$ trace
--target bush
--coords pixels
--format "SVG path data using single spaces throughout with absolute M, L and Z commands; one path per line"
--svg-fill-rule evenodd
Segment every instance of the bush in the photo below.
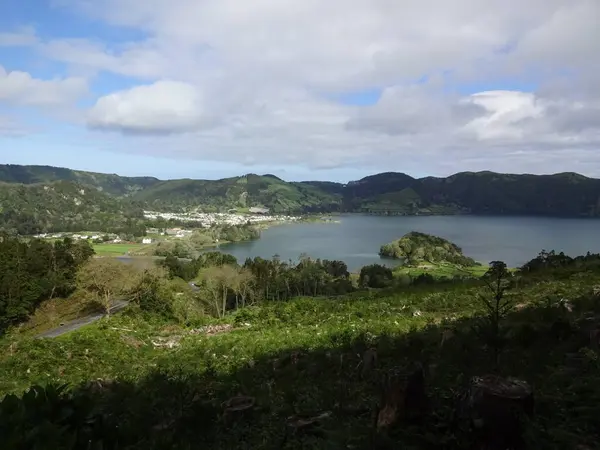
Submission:
M 139 306 L 142 311 L 157 314 L 166 317 L 173 317 L 173 311 L 172 305 L 173 301 L 173 291 L 168 280 L 166 271 L 157 268 L 150 270 L 145 270 L 140 276 L 139 280 L 131 293 L 132 299 Z
M 364 287 L 381 288 L 387 287 L 393 282 L 393 274 L 391 269 L 382 265 L 376 264 L 362 267 L 359 278 L 359 284 Z

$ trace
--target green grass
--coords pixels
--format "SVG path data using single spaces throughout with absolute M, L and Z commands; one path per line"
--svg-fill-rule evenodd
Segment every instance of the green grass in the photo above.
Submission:
M 450 278 L 457 276 L 463 276 L 480 277 L 485 274 L 489 267 L 486 265 L 467 267 L 461 267 L 451 264 L 439 264 L 425 263 L 418 266 L 400 266 L 394 269 L 394 274 L 405 274 L 414 277 L 424 274 L 428 274 L 437 279 L 445 277 Z
M 119 256 L 124 255 L 128 253 L 137 253 L 142 251 L 146 248 L 152 244 L 140 244 L 134 243 L 114 244 L 110 244 L 93 244 L 93 248 L 97 255 L 102 256 Z
M 77 392 L 89 392 L 80 385 L 94 379 L 110 380 L 112 387 L 90 393 L 117 417 L 132 448 L 171 448 L 248 448 L 256 449 L 285 448 L 325 449 L 330 448 L 368 448 L 372 420 L 371 413 L 378 396 L 378 379 L 389 369 L 408 370 L 415 361 L 431 362 L 427 378 L 428 391 L 435 407 L 425 425 L 401 424 L 388 435 L 392 448 L 467 448 L 470 437 L 449 428 L 453 405 L 452 395 L 468 376 L 486 374 L 494 368 L 488 353 L 473 330 L 473 316 L 483 310 L 476 297 L 484 292 L 481 287 L 458 284 L 412 288 L 399 292 L 360 292 L 341 298 L 305 298 L 242 309 L 223 320 L 237 330 L 209 337 L 154 318 L 144 318 L 132 311 L 52 340 L 36 340 L 14 333 L 0 340 L 0 393 L 19 393 L 32 384 L 67 383 Z M 600 313 L 600 302 L 590 294 L 599 277 L 594 273 L 579 273 L 563 279 L 547 279 L 523 284 L 509 292 L 514 302 L 529 306 L 513 313 L 505 325 L 510 337 L 501 356 L 500 373 L 526 380 L 535 387 L 537 417 L 528 426 L 528 438 L 535 448 L 592 448 L 598 437 L 594 423 L 600 411 L 600 365 L 597 352 L 586 347 L 586 337 L 578 329 L 580 317 L 590 312 Z M 291 436 L 281 448 L 287 416 L 318 413 L 331 410 L 331 419 L 323 421 L 320 434 Z M 255 397 L 257 407 L 250 413 L 231 422 L 222 421 L 222 402 L 239 394 Z M 363 377 L 359 369 L 362 353 L 372 345 L 378 352 L 378 368 Z M 549 301 L 567 297 L 577 306 L 571 316 L 565 318 L 559 309 L 548 306 Z M 151 341 L 176 336 L 181 346 L 170 350 L 155 348 Z M 560 319 L 570 322 L 569 335 L 559 339 L 553 333 L 553 323 Z M 439 346 L 442 331 L 450 326 L 457 334 L 443 350 Z M 566 355 L 578 355 L 578 364 L 572 367 Z

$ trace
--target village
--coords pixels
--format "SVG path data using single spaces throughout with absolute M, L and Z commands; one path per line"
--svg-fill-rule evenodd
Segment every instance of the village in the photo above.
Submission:
M 121 253 L 121 250 L 139 249 L 141 245 L 148 245 L 166 239 L 180 239 L 190 237 L 193 232 L 193 228 L 201 227 L 207 229 L 217 226 L 224 225 L 239 226 L 249 224 L 257 225 L 259 224 L 295 222 L 301 220 L 299 216 L 269 214 L 268 208 L 250 208 L 248 214 L 230 212 L 226 213 L 209 213 L 201 212 L 173 213 L 150 211 L 144 211 L 144 217 L 150 221 L 164 220 L 173 223 L 191 223 L 189 228 L 179 226 L 163 227 L 148 227 L 144 237 L 133 238 L 113 233 L 93 232 L 65 232 L 43 233 L 33 236 L 36 238 L 53 240 L 68 237 L 74 240 L 90 240 L 94 245 L 96 250 L 103 252 L 110 248 L 110 252 Z M 107 244 L 114 244 L 108 248 Z M 122 248 L 118 245 L 128 246 Z
M 193 222 L 200 223 L 204 228 L 209 228 L 215 225 L 242 225 L 248 223 L 254 224 L 272 222 L 293 222 L 301 219 L 297 216 L 269 214 L 269 208 L 249 208 L 249 214 L 233 213 L 235 212 L 225 213 L 210 213 L 198 212 L 176 213 L 171 213 L 148 211 L 144 211 L 144 217 L 148 219 L 155 220 L 161 218 L 168 220 L 172 220 L 186 222 Z

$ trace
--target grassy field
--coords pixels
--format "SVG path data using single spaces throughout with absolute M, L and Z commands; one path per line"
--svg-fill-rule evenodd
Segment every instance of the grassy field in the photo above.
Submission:
M 102 436 L 105 448 L 118 448 L 109 441 L 118 433 L 119 448 L 304 449 L 370 449 L 374 407 L 378 400 L 381 376 L 393 370 L 406 372 L 418 361 L 426 364 L 426 384 L 432 407 L 423 423 L 402 423 L 382 437 L 382 448 L 425 449 L 470 449 L 472 435 L 451 427 L 455 394 L 470 376 L 487 374 L 496 367 L 478 332 L 476 315 L 484 310 L 477 296 L 485 293 L 482 287 L 458 284 L 406 289 L 398 292 L 361 292 L 341 298 L 305 298 L 242 309 L 220 321 L 207 318 L 205 323 L 182 327 L 130 311 L 53 340 L 36 340 L 14 333 L 0 340 L 0 394 L 19 393 L 33 384 L 67 383 L 75 396 L 85 395 L 105 411 Z M 587 347 L 589 339 L 580 329 L 581 318 L 600 312 L 600 300 L 591 294 L 599 276 L 583 272 L 563 279 L 549 279 L 527 283 L 510 291 L 510 299 L 519 306 L 502 327 L 507 336 L 500 359 L 500 374 L 520 378 L 534 386 L 537 415 L 527 423 L 527 440 L 533 449 L 592 449 L 599 442 L 597 418 L 600 413 L 600 365 L 597 352 Z M 254 406 L 242 414 L 223 415 L 228 400 L 239 395 L 251 397 Z M 306 432 L 291 433 L 295 417 L 323 417 Z M 368 348 L 377 349 L 377 364 L 366 373 L 361 367 L 363 355 Z M 208 324 L 231 325 L 221 333 L 208 335 L 197 327 Z M 568 298 L 575 307 L 570 314 L 555 305 L 559 298 Z M 454 337 L 441 349 L 440 338 L 445 330 L 452 329 Z M 556 323 L 568 324 L 558 335 Z
M 105 244 L 93 244 L 93 248 L 97 255 L 102 256 L 119 256 L 124 255 L 130 253 L 137 253 L 142 251 L 150 245 L 148 244 L 126 243 L 112 244 L 109 243 Z
M 394 269 L 394 274 L 405 274 L 414 277 L 424 274 L 428 274 L 437 279 L 445 277 L 450 278 L 457 276 L 481 277 L 485 274 L 489 267 L 486 265 L 481 265 L 469 267 L 460 267 L 450 264 L 437 264 L 425 263 L 416 267 L 412 266 L 400 266 Z

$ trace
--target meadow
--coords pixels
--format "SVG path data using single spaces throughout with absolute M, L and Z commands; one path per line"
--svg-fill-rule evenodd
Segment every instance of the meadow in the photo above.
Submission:
M 92 246 L 95 252 L 99 256 L 122 256 L 128 254 L 134 254 L 142 252 L 151 245 L 147 244 L 129 243 L 120 243 L 116 244 L 108 243 L 102 244 L 93 244 Z

